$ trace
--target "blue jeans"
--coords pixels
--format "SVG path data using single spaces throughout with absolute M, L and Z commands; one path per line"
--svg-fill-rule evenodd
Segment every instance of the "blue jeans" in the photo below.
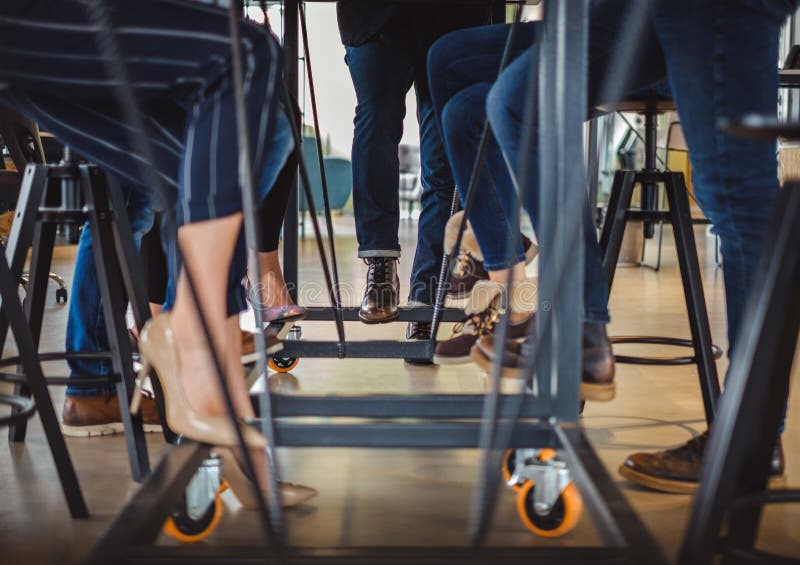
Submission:
M 429 54 L 429 71 L 432 93 L 459 191 L 464 200 L 476 154 L 483 124 L 487 114 L 487 99 L 494 90 L 500 63 L 510 26 L 497 25 L 452 32 L 436 43 Z M 476 187 L 475 202 L 468 216 L 484 255 L 486 269 L 493 270 L 507 268 L 525 258 L 520 242 L 513 257 L 507 256 L 507 245 L 511 235 L 509 219 L 519 211 L 518 198 L 511 172 L 518 171 L 520 126 L 512 120 L 495 120 L 491 123 L 494 133 L 487 146 L 484 170 Z M 607 287 L 600 257 L 596 231 L 587 204 L 582 211 L 586 249 L 585 321 L 595 323 L 607 323 L 609 319 L 607 304 Z M 521 25 L 512 53 L 513 66 L 528 67 L 530 58 L 524 55 L 534 42 L 537 23 Z M 523 202 L 535 228 L 537 224 L 538 185 L 534 184 L 523 191 Z M 515 79 L 527 80 L 527 76 L 513 75 Z M 493 118 L 491 103 L 488 117 Z
M 353 200 L 359 257 L 399 257 L 401 250 L 398 237 L 399 219 L 399 171 L 398 148 L 402 135 L 406 93 L 414 84 L 420 133 L 422 180 L 421 211 L 418 226 L 418 240 L 410 284 L 409 300 L 432 305 L 442 256 L 444 227 L 448 219 L 454 182 L 436 122 L 427 82 L 425 58 L 430 42 L 428 29 L 412 31 L 399 25 L 390 26 L 374 38 L 358 47 L 346 47 L 346 59 L 357 97 L 354 139 L 352 153 L 354 184 Z
M 752 284 L 766 229 L 778 188 L 776 172 L 775 145 L 725 134 L 716 127 L 721 118 L 735 118 L 751 113 L 774 116 L 777 105 L 777 59 L 778 35 L 782 19 L 766 7 L 771 2 L 726 2 L 722 0 L 675 0 L 658 4 L 629 80 L 630 90 L 640 90 L 667 78 L 679 112 L 694 166 L 695 194 L 704 212 L 714 225 L 721 239 L 728 319 L 729 346 L 734 347 L 744 305 Z M 490 121 L 513 171 L 518 170 L 522 120 L 521 100 L 527 88 L 531 59 L 527 56 L 518 59 L 509 66 L 492 88 L 487 102 Z M 620 30 L 620 14 L 624 14 L 629 0 L 607 0 L 593 10 L 590 21 L 589 108 L 614 101 L 598 99 L 602 82 Z M 532 196 L 538 188 L 533 174 L 533 185 L 522 188 L 525 195 Z M 594 246 L 586 246 L 588 252 L 599 265 L 599 250 Z M 599 287 L 603 271 L 590 278 L 587 270 L 587 280 Z M 526 197 L 529 209 L 537 199 Z M 536 159 L 535 147 L 531 158 Z
M 775 144 L 728 135 L 717 128 L 721 118 L 735 119 L 747 114 L 775 115 L 778 83 L 776 62 L 780 26 L 791 2 L 783 0 L 672 0 L 657 4 L 644 40 L 637 51 L 637 61 L 628 79 L 630 91 L 648 87 L 667 77 L 678 109 L 694 166 L 695 194 L 705 214 L 712 222 L 721 240 L 728 321 L 729 349 L 733 349 L 741 326 L 744 306 L 752 287 L 764 238 L 778 189 L 776 170 Z M 524 96 L 537 96 L 537 90 L 526 94 L 531 57 L 518 58 L 506 69 L 489 94 L 487 107 L 492 127 L 513 171 L 518 170 Z M 599 99 L 603 79 L 620 30 L 620 15 L 625 13 L 628 0 L 608 0 L 592 9 L 590 21 L 589 108 L 615 101 Z M 537 188 L 534 174 L 532 185 L 521 188 L 527 209 L 532 210 Z M 597 246 L 587 244 L 587 261 L 600 262 Z M 599 287 L 603 279 L 601 270 L 591 278 L 587 269 L 587 282 Z M 536 147 L 528 158 L 537 159 Z
M 110 349 L 102 306 L 91 232 L 88 222 L 84 225 L 79 241 L 73 276 L 73 283 L 66 330 L 66 352 L 94 352 L 109 351 Z M 131 190 L 126 187 L 124 191 L 126 200 L 128 217 L 135 240 L 138 247 L 142 235 L 148 231 L 153 221 L 153 213 L 150 207 L 149 197 L 146 192 Z M 110 375 L 113 371 L 111 360 L 69 360 L 71 376 L 94 376 L 101 377 Z M 100 395 L 115 392 L 115 384 L 103 384 L 92 386 L 67 386 L 66 396 L 79 397 Z

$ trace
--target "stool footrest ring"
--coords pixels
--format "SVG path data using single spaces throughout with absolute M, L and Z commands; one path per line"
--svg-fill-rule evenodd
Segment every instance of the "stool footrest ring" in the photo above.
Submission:
M 675 347 L 694 348 L 694 344 L 692 340 L 688 339 L 657 336 L 614 336 L 609 338 L 612 344 L 631 344 L 654 345 L 663 345 Z M 624 364 L 655 365 L 662 365 L 666 366 L 695 364 L 697 360 L 696 356 L 658 357 L 633 356 L 625 355 L 615 355 L 616 362 Z M 716 345 L 712 345 L 712 352 L 715 359 L 719 359 L 722 355 L 722 349 Z
M 31 399 L 16 396 L 0 395 L 0 405 L 7 406 L 17 410 L 16 412 L 6 416 L 0 417 L 0 428 L 17 424 L 31 417 L 35 411 L 35 405 Z

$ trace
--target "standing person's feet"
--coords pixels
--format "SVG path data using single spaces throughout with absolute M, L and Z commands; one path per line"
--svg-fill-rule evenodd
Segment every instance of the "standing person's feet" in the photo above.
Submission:
M 415 321 L 408 324 L 406 332 L 406 341 L 430 341 L 431 337 L 432 326 L 432 322 L 425 322 Z M 435 363 L 429 358 L 406 358 L 404 362 L 414 365 L 432 365 Z
M 581 389 L 581 400 L 602 401 L 612 401 L 615 396 L 615 364 L 610 342 L 606 332 L 605 324 L 585 323 L 582 348 L 583 362 Z M 529 342 L 506 341 L 502 350 L 502 377 L 519 378 L 523 376 L 521 369 L 522 363 L 532 346 Z M 491 371 L 493 360 L 497 354 L 497 344 L 493 335 L 487 335 L 480 338 L 471 351 L 471 358 L 484 370 Z M 535 328 L 533 321 L 530 327 Z
M 680 494 L 693 494 L 697 491 L 709 432 L 705 431 L 700 435 L 673 449 L 650 453 L 637 453 L 630 455 L 620 467 L 619 472 L 622 476 L 639 485 L 662 492 Z M 770 463 L 770 476 L 776 479 L 784 475 L 785 463 L 781 442 L 779 438 L 776 443 Z
M 399 295 L 400 285 L 397 270 L 397 259 L 393 257 L 372 257 L 364 260 L 368 267 L 366 292 L 360 308 L 359 315 L 360 320 L 366 323 L 382 323 L 391 321 L 399 317 Z
M 110 435 L 124 432 L 117 392 L 93 396 L 77 397 L 66 396 L 62 411 L 62 431 L 65 436 L 72 437 L 86 437 Z M 142 397 L 142 408 L 143 426 L 145 432 L 158 432 L 162 430 L 160 420 L 154 399 L 150 396 Z

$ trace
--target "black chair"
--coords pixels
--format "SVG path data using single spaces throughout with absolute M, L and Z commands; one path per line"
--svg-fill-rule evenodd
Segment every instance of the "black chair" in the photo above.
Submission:
M 612 286 L 625 228 L 628 221 L 642 221 L 646 237 L 652 237 L 655 224 L 661 222 L 669 223 L 673 229 L 692 339 L 655 336 L 636 336 L 612 337 L 611 342 L 617 344 L 629 343 L 666 345 L 693 349 L 694 355 L 667 358 L 617 355 L 616 360 L 621 363 L 660 365 L 697 364 L 707 422 L 713 421 L 720 389 L 715 361 L 723 352 L 712 343 L 707 311 L 703 291 L 688 194 L 683 174 L 661 170 L 657 167 L 656 142 L 658 115 L 675 109 L 671 98 L 631 99 L 613 107 L 600 109 L 624 112 L 635 112 L 645 115 L 645 164 L 643 170 L 618 170 L 615 175 L 600 239 L 600 245 L 609 291 Z M 635 184 L 641 184 L 640 209 L 630 207 Z M 663 184 L 669 208 L 665 210 L 660 208 L 658 200 L 658 184 Z

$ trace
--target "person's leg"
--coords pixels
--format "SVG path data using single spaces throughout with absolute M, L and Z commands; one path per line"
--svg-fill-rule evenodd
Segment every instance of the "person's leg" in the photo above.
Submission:
M 531 62 L 531 54 L 527 53 L 510 64 L 492 88 L 487 101 L 488 113 L 492 128 L 507 160 L 512 174 L 515 178 L 520 169 L 521 147 L 523 136 L 523 115 L 524 107 L 522 93 L 527 92 Z M 582 216 L 585 251 L 585 273 L 584 312 L 586 322 L 602 324 L 608 323 L 609 319 L 607 304 L 607 289 L 595 227 L 591 219 L 587 204 L 581 212 Z M 528 158 L 533 162 L 528 186 L 520 188 L 523 205 L 530 215 L 535 228 L 538 224 L 538 150 L 535 144 Z
M 412 84 L 413 70 L 405 45 L 380 37 L 357 47 L 347 47 L 346 59 L 357 98 L 352 156 L 354 178 L 353 201 L 360 257 L 400 257 L 400 247 L 398 239 L 399 215 L 399 164 L 397 148 L 402 135 L 405 112 L 405 97 Z
M 260 272 L 258 281 L 261 286 L 260 301 L 264 307 L 273 307 L 294 304 L 283 276 L 278 252 L 281 232 L 284 216 L 297 176 L 298 156 L 299 150 L 295 148 L 278 175 L 273 187 L 261 204 L 259 208 L 261 235 L 258 245 Z
M 434 44 L 428 56 L 430 86 L 437 116 L 462 203 L 466 201 L 468 188 L 486 114 L 485 101 L 489 88 L 499 74 L 502 55 L 506 47 L 511 25 L 494 25 L 461 30 L 446 35 Z M 509 264 L 525 259 L 521 243 L 513 259 L 507 257 L 510 232 L 509 218 L 518 211 L 518 199 L 504 159 L 494 137 L 490 135 L 469 219 L 484 258 L 489 257 L 488 275 L 490 280 L 501 280 Z M 510 54 L 512 60 L 525 51 L 534 41 L 537 23 L 526 23 L 519 26 Z M 523 264 L 517 266 L 517 276 L 524 276 Z
M 66 352 L 95 352 L 110 351 L 110 347 L 101 299 L 90 226 L 86 223 L 80 236 L 73 277 L 72 294 L 66 327 Z M 115 384 L 105 384 L 93 386 L 68 386 L 62 413 L 62 429 L 66 436 L 88 436 L 118 433 L 123 431 Z M 137 245 L 154 220 L 147 194 L 126 188 L 124 190 L 130 224 Z M 72 359 L 68 361 L 71 377 L 108 377 L 112 372 L 111 360 L 78 360 Z M 149 401 L 143 410 L 145 431 L 161 431 L 154 404 Z
M 694 169 L 695 193 L 703 211 L 712 222 L 721 241 L 728 325 L 729 352 L 735 348 L 737 335 L 742 327 L 745 304 L 750 296 L 765 236 L 778 191 L 775 144 L 735 136 L 721 131 L 718 126 L 720 119 L 736 119 L 749 114 L 774 116 L 777 108 L 778 73 L 776 65 L 779 33 L 783 18 L 764 7 L 749 8 L 717 0 L 694 2 L 681 0 L 660 6 L 653 19 L 655 29 L 663 48 L 669 72 L 669 81 L 682 122 Z M 654 453 L 636 453 L 627 458 L 620 470 L 626 478 L 654 489 L 680 494 L 697 490 L 708 432 L 675 449 Z M 782 475 L 784 470 L 783 454 L 779 439 L 770 466 L 771 475 Z
M 360 320 L 370 323 L 386 322 L 398 317 L 399 279 L 397 275 L 397 258 L 401 255 L 398 236 L 399 220 L 399 169 L 398 146 L 401 138 L 405 111 L 405 96 L 413 81 L 413 66 L 407 47 L 401 35 L 392 33 L 391 27 L 373 39 L 357 47 L 347 47 L 346 59 L 356 93 L 357 101 L 354 123 L 355 128 L 352 154 L 354 181 L 353 202 L 359 248 L 358 254 L 368 262 L 367 286 L 359 314 Z

